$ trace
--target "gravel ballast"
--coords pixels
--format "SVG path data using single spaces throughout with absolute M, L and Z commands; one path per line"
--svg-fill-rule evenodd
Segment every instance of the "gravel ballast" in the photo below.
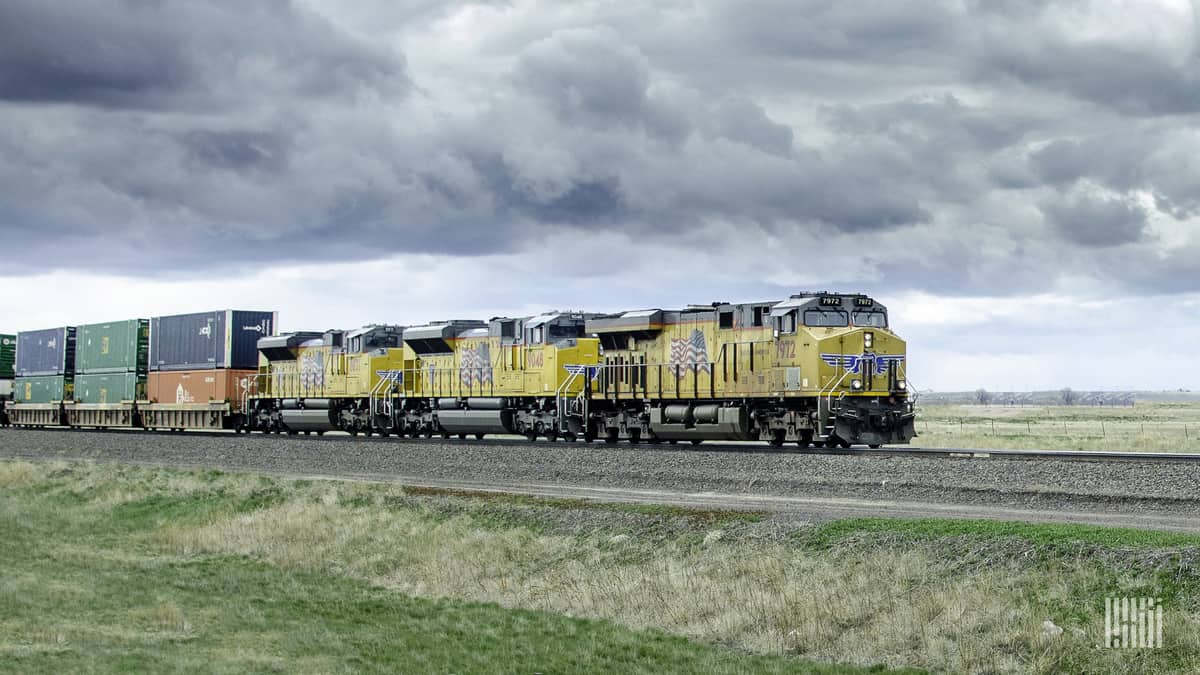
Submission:
M 1025 508 L 1200 515 L 1200 472 L 1196 465 L 1155 462 L 1115 462 L 1039 459 L 842 456 L 791 452 L 711 450 L 689 446 L 641 446 L 488 440 L 484 441 L 291 437 L 220 434 L 38 430 L 7 429 L 0 431 L 0 457 L 152 463 L 175 466 L 327 476 L 473 481 L 495 484 L 540 484 L 781 496 L 832 497 L 939 503 L 976 504 Z

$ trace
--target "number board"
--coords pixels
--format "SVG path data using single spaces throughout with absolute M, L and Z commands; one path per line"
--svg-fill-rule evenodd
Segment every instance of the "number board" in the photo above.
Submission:
M 873 306 L 873 300 L 870 298 L 858 297 L 860 298 L 855 298 L 855 305 L 859 307 L 869 307 Z
M 842 298 L 840 297 L 825 296 L 820 298 L 820 306 L 841 306 L 842 302 Z

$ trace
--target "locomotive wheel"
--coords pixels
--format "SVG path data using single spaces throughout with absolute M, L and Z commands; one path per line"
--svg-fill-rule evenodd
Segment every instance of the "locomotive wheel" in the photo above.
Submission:
M 349 434 L 353 437 L 357 436 L 358 434 L 358 430 L 359 429 L 351 427 L 353 428 L 348 429 Z
M 434 433 L 435 432 L 431 429 L 426 429 L 423 434 L 424 439 L 430 439 L 433 437 Z
M 534 442 L 537 440 L 538 436 L 537 432 L 533 428 L 529 428 L 524 434 L 526 439 L 530 442 Z
M 546 439 L 551 442 L 554 442 L 558 440 L 558 434 L 555 430 L 551 429 L 545 433 Z
M 451 435 L 449 432 L 444 431 L 440 433 L 442 440 L 446 440 L 450 439 Z
M 773 434 L 769 442 L 773 448 L 780 448 L 784 445 L 786 433 L 782 430 L 776 430 Z
M 841 448 L 846 449 L 850 448 L 851 447 L 851 443 L 850 442 L 845 440 L 841 440 L 840 442 Z
M 608 429 L 604 437 L 605 444 L 616 444 L 618 440 L 618 431 L 615 429 Z

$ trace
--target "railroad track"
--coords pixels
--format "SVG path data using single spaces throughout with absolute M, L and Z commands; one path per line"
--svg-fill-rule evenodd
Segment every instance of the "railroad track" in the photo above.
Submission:
M 897 457 L 923 457 L 957 459 L 1016 459 L 1035 460 L 1050 459 L 1070 461 L 1200 463 L 1200 453 L 1063 450 L 937 448 L 898 446 L 877 448 L 855 447 L 847 449 L 781 447 L 775 448 L 756 442 L 707 442 L 696 447 L 690 444 L 650 443 L 605 445 L 594 441 L 595 446 L 613 449 L 635 449 L 639 451 L 695 453 L 716 452 L 744 452 L 770 454 L 801 454 L 843 456 Z M 298 442 L 372 442 L 398 445 L 428 442 L 423 439 L 358 435 L 354 436 L 344 432 L 330 432 L 319 438 L 312 436 L 282 437 Z M 551 447 L 567 444 L 562 440 L 552 442 L 542 439 L 532 443 L 521 436 L 512 435 L 478 439 L 450 439 L 457 443 L 505 446 L 517 444 Z M 233 431 L 149 431 L 137 429 L 107 429 L 104 433 L 123 434 L 216 437 L 235 435 Z M 64 433 L 96 431 L 91 429 L 47 428 L 38 431 Z M 241 437 L 281 438 L 280 436 L 256 433 Z

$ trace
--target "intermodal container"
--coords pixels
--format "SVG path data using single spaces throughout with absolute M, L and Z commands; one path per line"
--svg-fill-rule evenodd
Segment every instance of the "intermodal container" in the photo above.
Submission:
M 132 372 L 144 373 L 148 370 L 149 320 L 145 319 L 128 320 L 77 326 L 76 337 L 76 373 L 92 374 Z
M 20 332 L 17 336 L 16 362 L 16 375 L 21 376 L 65 375 L 73 374 L 75 365 L 76 333 L 75 327 L 63 327 L 41 330 Z
M 203 313 L 158 317 L 151 319 L 150 340 L 150 371 L 193 370 L 211 368 L 254 369 L 258 364 L 257 342 L 259 338 L 276 334 L 276 312 L 224 310 Z
M 156 371 L 149 374 L 147 392 L 149 401 L 162 404 L 208 403 L 214 401 L 240 402 L 244 400 L 246 388 L 254 382 L 257 370 L 200 369 L 189 371 Z
M 12 379 L 15 375 L 15 356 L 17 340 L 16 335 L 6 334 L 0 334 L 0 379 Z
M 103 404 L 146 399 L 147 373 L 129 372 L 110 373 L 76 374 L 74 381 L 74 399 L 80 403 Z
M 72 376 L 52 375 L 50 376 L 37 376 L 19 377 L 15 379 L 13 400 L 17 403 L 47 403 L 72 399 Z

